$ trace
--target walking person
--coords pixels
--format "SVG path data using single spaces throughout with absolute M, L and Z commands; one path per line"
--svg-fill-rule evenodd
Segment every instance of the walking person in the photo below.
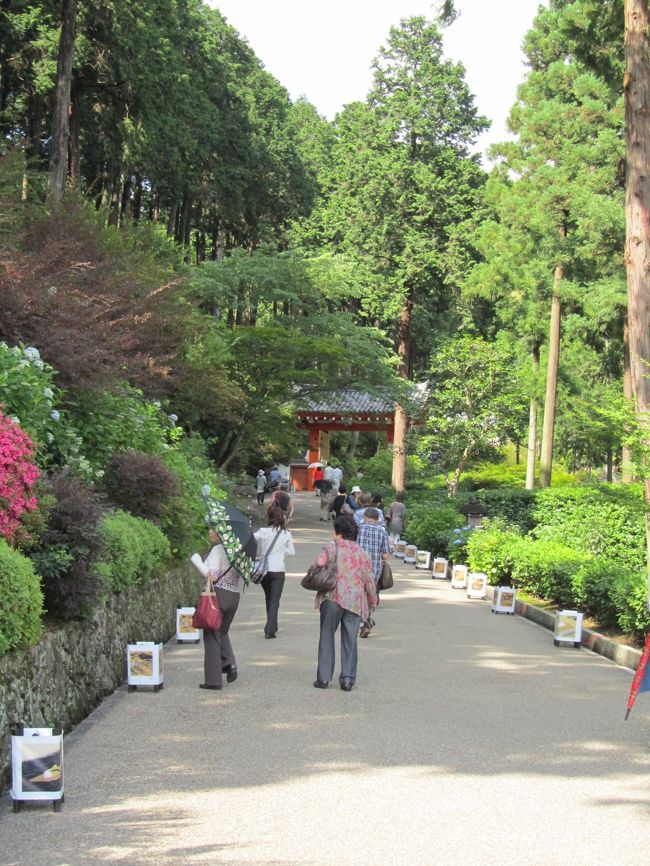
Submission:
M 358 507 L 354 514 L 354 518 L 359 528 L 364 524 L 364 517 L 367 510 L 372 507 L 372 498 L 370 493 L 359 493 L 357 500 Z M 378 521 L 383 527 L 385 523 L 385 519 L 382 512 L 378 512 Z
M 347 494 L 345 485 L 341 485 L 337 494 L 333 499 L 331 505 L 331 510 L 333 513 L 335 519 L 341 514 L 347 498 Z M 351 509 L 342 512 L 345 513 L 352 514 Z
M 270 501 L 269 507 L 277 507 L 281 508 L 285 516 L 287 525 L 293 514 L 293 504 L 288 489 L 288 484 L 282 483 L 279 489 L 274 492 Z
M 266 476 L 263 469 L 259 469 L 256 479 L 257 504 L 263 504 L 264 500 L 267 483 Z
M 332 468 L 332 472 L 331 479 L 333 483 L 333 488 L 336 494 L 339 492 L 341 488 L 343 472 L 338 463 L 335 463 Z
M 388 510 L 387 518 L 389 538 L 392 553 L 396 543 L 400 538 L 404 531 L 404 525 L 406 513 L 406 508 L 404 504 L 404 494 L 399 491 L 396 495 Z
M 332 481 L 324 479 L 320 485 L 320 520 L 325 521 L 329 520 L 333 497 L 332 494 Z
M 265 639 L 274 639 L 278 630 L 278 613 L 285 580 L 285 557 L 296 555 L 291 534 L 286 528 L 286 517 L 284 511 L 278 506 L 268 508 L 267 515 L 268 525 L 253 534 L 258 544 L 258 550 L 260 557 L 268 553 L 268 570 L 261 583 L 265 595 L 267 619 L 264 630 Z
M 220 537 L 214 528 L 210 528 L 208 533 L 212 547 L 201 567 L 197 565 L 206 578 L 211 579 L 221 610 L 221 624 L 218 630 L 203 629 L 204 657 L 204 683 L 199 686 L 203 689 L 222 690 L 222 676 L 224 672 L 228 683 L 234 682 L 238 677 L 236 661 L 229 635 L 230 627 L 237 611 L 244 582 L 240 574 L 229 561 Z
M 368 507 L 365 511 L 364 520 L 358 530 L 357 543 L 370 556 L 373 570 L 373 576 L 377 590 L 377 597 L 379 601 L 379 582 L 383 566 L 389 555 L 389 542 L 387 533 L 384 526 L 379 525 L 380 512 L 376 508 Z M 369 637 L 371 630 L 375 624 L 373 618 L 369 619 L 361 623 L 360 637 L 365 638 Z
M 334 541 L 325 547 L 316 559 L 317 565 L 326 565 L 331 558 L 337 556 L 336 587 L 329 593 L 317 593 L 315 605 L 320 611 L 320 635 L 318 649 L 317 677 L 313 684 L 315 688 L 326 689 L 333 677 L 335 665 L 335 634 L 340 624 L 341 628 L 341 657 L 339 681 L 340 689 L 351 692 L 357 677 L 357 640 L 361 621 L 369 620 L 377 602 L 374 577 L 370 558 L 353 539 L 356 532 L 356 526 L 349 516 L 341 515 L 334 522 Z

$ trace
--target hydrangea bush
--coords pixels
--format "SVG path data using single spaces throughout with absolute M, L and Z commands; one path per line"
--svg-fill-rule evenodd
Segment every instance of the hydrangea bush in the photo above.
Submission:
M 33 462 L 34 447 L 30 439 L 16 422 L 0 411 L 0 535 L 10 543 L 14 543 L 26 535 L 25 518 L 38 507 L 38 501 L 33 492 L 33 487 L 40 475 L 40 471 Z

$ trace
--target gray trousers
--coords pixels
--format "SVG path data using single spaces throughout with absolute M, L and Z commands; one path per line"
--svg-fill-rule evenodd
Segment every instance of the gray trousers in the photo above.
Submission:
M 285 572 L 267 572 L 261 583 L 265 596 L 266 603 L 267 621 L 264 630 L 264 634 L 275 634 L 278 629 L 278 614 L 281 597 L 285 581 Z
M 318 658 L 317 679 L 322 682 L 331 682 L 334 673 L 335 661 L 335 633 L 340 623 L 341 626 L 341 664 L 339 681 L 346 679 L 354 683 L 357 673 L 357 640 L 361 619 L 359 615 L 349 611 L 332 601 L 326 600 L 320 606 L 320 636 L 318 650 Z
M 231 665 L 236 666 L 236 661 L 229 636 L 229 629 L 238 607 L 240 599 L 240 593 L 226 590 L 216 587 L 216 593 L 221 609 L 222 619 L 220 628 L 216 630 L 203 630 L 204 654 L 204 681 L 206 685 L 217 686 L 222 686 L 222 670 L 224 666 Z

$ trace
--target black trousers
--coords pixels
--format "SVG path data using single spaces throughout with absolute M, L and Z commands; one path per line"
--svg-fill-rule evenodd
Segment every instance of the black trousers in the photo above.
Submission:
M 285 572 L 268 572 L 260 583 L 265 593 L 267 621 L 263 632 L 268 635 L 275 634 L 278 629 L 278 613 L 285 580 Z

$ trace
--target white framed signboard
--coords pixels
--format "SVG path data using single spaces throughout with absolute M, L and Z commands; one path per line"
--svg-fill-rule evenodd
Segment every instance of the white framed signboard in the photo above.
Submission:
M 195 612 L 195 607 L 177 607 L 176 612 L 176 637 L 177 643 L 190 642 L 199 643 L 201 635 L 201 630 L 194 628 L 192 624 L 192 618 Z
M 516 588 L 507 586 L 495 586 L 494 593 L 491 609 L 493 613 L 504 613 L 514 615 L 515 611 L 516 597 Z
M 24 801 L 52 801 L 54 810 L 58 812 L 64 797 L 63 768 L 63 731 L 59 728 L 39 728 L 27 727 L 20 725 L 11 738 L 12 783 L 10 794 L 13 800 L 14 811 L 17 812 Z
M 485 599 L 487 588 L 487 576 L 483 573 L 472 572 L 468 574 L 467 589 L 467 597 L 474 599 Z
M 556 611 L 554 634 L 554 645 L 559 646 L 565 644 L 570 644 L 577 648 L 581 645 L 583 614 L 574 610 Z
M 451 586 L 452 588 L 461 589 L 465 589 L 467 586 L 467 581 L 468 567 L 463 564 L 455 564 L 452 569 Z
M 432 552 L 418 549 L 417 552 L 415 565 L 417 569 L 431 570 L 431 553 Z
M 417 559 L 417 545 L 407 544 L 405 548 L 404 555 L 404 562 L 406 563 L 415 564 Z
M 440 557 L 435 557 L 433 561 L 433 577 L 440 579 L 447 579 L 447 573 L 448 559 Z
M 153 686 L 155 692 L 163 688 L 163 645 L 152 642 L 138 642 L 127 646 L 127 675 L 128 691 L 133 691 L 139 686 Z
M 394 549 L 394 557 L 404 559 L 406 548 L 406 542 L 402 540 L 398 540 L 395 544 Z

